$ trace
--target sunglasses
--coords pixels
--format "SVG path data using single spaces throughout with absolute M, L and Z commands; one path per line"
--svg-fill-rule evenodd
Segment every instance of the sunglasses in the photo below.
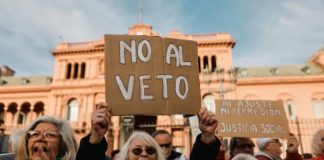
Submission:
M 143 151 L 144 151 L 149 155 L 154 155 L 156 153 L 156 149 L 152 147 L 146 147 L 145 150 L 141 150 L 143 149 L 141 148 L 135 148 L 131 150 L 134 155 L 139 156 L 141 155 Z
M 166 148 L 170 148 L 171 147 L 171 143 L 167 143 L 169 144 L 162 144 L 158 145 L 162 148 L 165 147 Z

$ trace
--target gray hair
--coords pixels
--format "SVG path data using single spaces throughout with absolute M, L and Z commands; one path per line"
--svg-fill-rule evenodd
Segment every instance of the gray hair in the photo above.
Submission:
M 313 154 L 317 156 L 319 156 L 323 154 L 324 152 L 324 146 L 322 144 L 321 137 L 322 139 L 321 132 L 324 132 L 324 128 L 322 128 L 318 130 L 315 134 L 312 141 L 312 146 Z
M 156 160 L 165 160 L 165 158 L 163 154 L 162 155 L 162 150 L 158 143 L 148 134 L 146 132 L 140 131 L 135 131 L 130 137 L 124 145 L 122 149 L 121 150 L 119 155 L 120 155 L 119 159 L 122 160 L 128 160 L 129 158 L 128 152 L 129 152 L 131 142 L 135 139 L 148 144 L 155 148 L 157 152 L 156 153 Z
M 19 140 L 19 139 L 24 132 L 24 130 L 22 129 L 17 129 L 11 132 L 13 133 L 10 134 L 8 142 L 9 142 L 9 150 L 10 152 L 14 152 L 16 150 Z
M 49 123 L 55 125 L 58 129 L 61 135 L 61 141 L 59 155 L 61 160 L 75 160 L 76 155 L 77 151 L 77 144 L 73 131 L 66 120 L 59 118 L 48 116 L 41 116 L 35 120 L 28 126 L 25 129 L 25 131 L 19 141 L 18 147 L 16 151 L 16 159 L 19 160 L 24 160 L 29 159 L 28 152 L 28 137 L 27 132 L 34 129 L 38 124 L 43 123 Z
M 241 153 L 238 154 L 231 159 L 233 160 L 258 160 L 256 158 L 249 154 Z

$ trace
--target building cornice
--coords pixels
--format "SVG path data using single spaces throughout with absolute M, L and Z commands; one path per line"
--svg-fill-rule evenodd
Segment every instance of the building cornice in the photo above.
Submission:
M 51 88 L 50 85 L 42 86 L 38 85 L 36 86 L 4 86 L 0 87 L 0 94 L 3 93 L 7 94 L 8 93 L 22 93 L 39 92 L 50 92 Z
M 235 41 L 201 41 L 203 42 L 198 42 L 198 46 L 200 47 L 204 47 L 219 46 L 224 46 L 234 48 L 235 44 Z
M 253 85 L 276 84 L 286 84 L 305 83 L 323 83 L 324 81 L 324 75 L 316 75 L 312 76 L 302 76 L 290 77 L 292 76 L 286 77 L 269 77 L 251 78 L 243 78 L 238 80 L 237 83 L 238 86 Z

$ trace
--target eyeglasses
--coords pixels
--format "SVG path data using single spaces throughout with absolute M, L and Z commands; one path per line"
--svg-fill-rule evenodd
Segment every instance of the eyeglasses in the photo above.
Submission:
M 28 139 L 32 141 L 36 141 L 42 138 L 43 135 L 45 139 L 45 140 L 49 142 L 57 142 L 58 140 L 58 136 L 59 138 L 60 134 L 59 132 L 51 131 L 45 131 L 43 132 L 35 130 L 31 130 L 27 132 L 28 136 Z
M 159 145 L 161 148 L 165 147 L 166 148 L 170 148 L 171 147 L 171 143 L 167 143 L 169 144 L 159 144 Z
M 274 139 L 269 142 L 270 143 L 281 143 L 279 139 Z
M 156 153 L 156 149 L 152 147 L 147 147 L 146 146 L 145 151 L 148 155 L 152 155 Z M 133 150 L 132 148 L 132 153 L 137 156 L 141 155 L 144 150 L 141 149 L 143 148 L 134 148 Z

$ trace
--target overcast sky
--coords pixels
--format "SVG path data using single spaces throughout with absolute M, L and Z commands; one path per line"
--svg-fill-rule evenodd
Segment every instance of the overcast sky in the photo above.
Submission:
M 143 22 L 152 25 L 154 30 L 162 36 L 174 30 L 187 34 L 211 33 L 228 32 L 237 42 L 233 51 L 234 65 L 243 67 L 248 66 L 268 66 L 298 64 L 303 64 L 317 51 L 324 46 L 324 0 L 206 0 L 202 1 L 196 0 L 143 0 Z M 50 52 L 60 42 L 78 42 L 96 40 L 100 38 L 105 34 L 126 34 L 129 27 L 138 22 L 139 0 L 27 0 L 0 0 L 0 65 L 6 65 L 15 70 L 17 76 L 29 76 L 52 75 L 54 63 L 54 59 Z

